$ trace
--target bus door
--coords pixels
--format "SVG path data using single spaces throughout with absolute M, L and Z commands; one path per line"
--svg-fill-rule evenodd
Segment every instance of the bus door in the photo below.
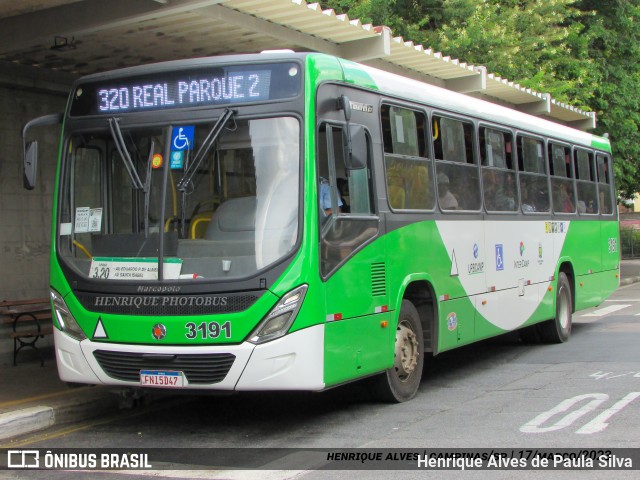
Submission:
M 380 223 L 374 207 L 373 175 L 371 169 L 371 137 L 355 114 L 349 123 L 342 112 L 329 108 L 326 117 L 334 117 L 319 121 L 317 142 L 318 152 L 317 175 L 320 275 L 324 283 L 326 295 L 325 362 L 325 383 L 332 384 L 387 368 L 392 360 L 391 314 L 388 310 L 384 237 L 379 237 Z M 359 165 L 349 165 L 348 150 L 352 147 L 355 157 L 357 148 L 361 148 L 365 160 Z M 332 102 L 325 102 L 336 106 L 335 93 Z M 388 323 L 381 327 L 383 321 Z

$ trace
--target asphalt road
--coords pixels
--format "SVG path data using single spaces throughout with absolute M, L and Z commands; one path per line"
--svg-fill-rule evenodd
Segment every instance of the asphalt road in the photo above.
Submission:
M 210 448 L 231 447 L 386 448 L 639 448 L 640 442 L 640 283 L 621 288 L 600 307 L 575 314 L 571 341 L 561 345 L 522 344 L 516 335 L 508 335 L 442 354 L 429 362 L 417 397 L 412 401 L 397 405 L 378 404 L 370 400 L 364 385 L 354 384 L 322 393 L 255 393 L 229 396 L 173 397 L 150 406 L 124 411 L 112 417 L 43 432 L 16 442 L 19 448 Z M 353 472 L 335 471 L 165 471 L 119 474 L 115 472 L 29 472 L 30 478 L 135 478 L 258 478 L 262 479 L 301 478 L 308 480 L 351 477 L 366 478 L 411 478 L 440 477 L 484 478 L 487 472 L 435 472 L 413 471 L 398 473 L 386 471 Z M 527 478 L 606 478 L 635 478 L 633 472 L 576 471 L 528 472 L 517 472 Z M 0 478 L 26 478 L 25 472 L 1 471 Z M 512 478 L 516 471 L 491 472 L 491 478 Z

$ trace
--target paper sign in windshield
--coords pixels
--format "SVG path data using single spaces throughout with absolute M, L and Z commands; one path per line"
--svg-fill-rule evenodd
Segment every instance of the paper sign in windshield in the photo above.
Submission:
M 90 277 L 100 279 L 129 280 L 158 280 L 158 262 L 157 258 L 122 258 L 100 257 L 92 257 Z M 166 258 L 163 264 L 163 277 L 166 279 L 178 279 L 180 275 L 182 260 L 175 258 Z
M 76 208 L 75 221 L 74 223 L 75 227 L 75 233 L 101 232 L 102 208 L 79 207 Z

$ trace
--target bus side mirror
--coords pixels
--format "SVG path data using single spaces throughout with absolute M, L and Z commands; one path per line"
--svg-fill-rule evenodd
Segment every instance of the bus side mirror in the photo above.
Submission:
M 23 184 L 25 189 L 32 190 L 35 186 L 36 182 L 37 152 L 37 141 L 26 142 L 28 131 L 34 127 L 54 125 L 62 125 L 63 113 L 57 113 L 43 116 L 31 120 L 25 124 L 22 130 L 23 148 Z
M 26 144 L 24 154 L 23 179 L 23 185 L 25 189 L 30 190 L 34 189 L 36 183 L 37 161 L 37 154 L 38 146 L 37 141 L 31 141 Z
M 363 125 L 354 124 L 350 124 L 348 129 L 344 133 L 345 137 L 345 167 L 349 170 L 358 170 L 366 168 L 368 163 L 368 153 L 365 129 Z

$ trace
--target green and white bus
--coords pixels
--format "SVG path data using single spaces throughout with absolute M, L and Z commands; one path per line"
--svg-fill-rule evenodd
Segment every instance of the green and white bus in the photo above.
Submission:
M 568 340 L 574 311 L 597 305 L 619 286 L 619 236 L 609 140 L 510 109 L 324 54 L 279 52 L 170 62 L 85 76 L 74 83 L 64 115 L 39 118 L 24 126 L 24 137 L 32 126 L 63 122 L 55 191 L 50 278 L 58 371 L 62 380 L 74 383 L 214 390 L 322 390 L 369 376 L 378 397 L 391 401 L 411 400 L 419 386 L 425 357 L 520 328 L 529 337 L 559 343 Z M 30 188 L 35 180 L 37 143 L 25 141 L 25 185 Z

